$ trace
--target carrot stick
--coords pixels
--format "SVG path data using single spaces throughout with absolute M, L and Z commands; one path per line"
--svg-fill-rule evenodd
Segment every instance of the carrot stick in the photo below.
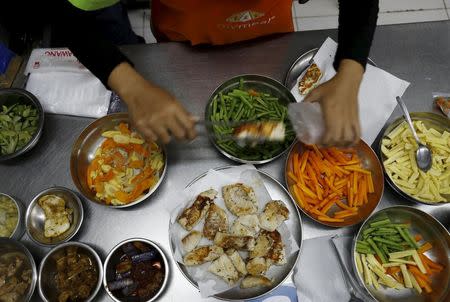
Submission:
M 418 253 L 424 253 L 429 250 L 433 248 L 432 247 L 431 243 L 427 242 L 425 243 L 421 246 L 420 247 L 418 250 Z M 417 239 L 416 241 L 418 241 Z
M 346 212 L 348 213 L 341 214 L 337 214 L 335 213 L 334 217 L 337 218 L 345 218 L 353 216 L 359 214 L 356 212 Z
M 302 162 L 300 169 L 300 173 L 303 173 L 305 170 L 306 165 L 308 161 L 309 153 L 309 152 L 307 149 L 303 155 L 304 159 L 303 157 Z
M 305 202 L 303 200 L 302 195 L 300 195 L 300 190 L 297 189 L 297 185 L 296 185 L 292 186 L 292 187 L 294 191 L 294 194 L 296 198 L 296 200 L 303 209 L 305 206 Z
M 416 234 L 414 237 L 415 241 L 418 242 L 422 240 L 422 236 L 420 234 Z
M 408 270 L 416 276 L 420 277 L 421 278 L 428 283 L 430 282 L 429 278 L 419 270 L 416 266 L 408 265 Z
M 368 174 L 368 192 L 370 193 L 374 193 L 374 188 L 373 184 L 372 175 L 370 174 Z
M 350 165 L 352 166 L 343 166 L 343 169 L 350 171 L 358 172 L 360 173 L 367 174 L 367 175 L 371 174 L 371 172 L 367 170 L 360 168 L 361 167 Z
M 430 268 L 431 269 L 433 269 L 441 271 L 443 268 L 443 266 L 439 264 L 438 264 L 430 259 L 425 255 L 421 253 L 420 253 L 423 257 L 423 258 L 427 264 Z
M 301 184 L 298 184 L 297 182 L 297 186 L 298 186 L 300 190 L 302 190 L 305 194 L 306 195 L 311 196 L 309 197 L 313 198 L 317 199 L 317 195 L 305 186 Z
M 419 258 L 420 258 L 425 269 L 428 275 L 431 275 L 432 273 L 430 268 L 427 263 L 423 258 L 424 258 L 423 254 L 419 253 L 418 252 Z
M 299 181 L 297 177 L 290 171 L 288 173 L 288 177 L 296 183 Z
M 312 146 L 314 151 L 317 156 L 321 159 L 323 158 L 323 156 L 319 149 L 318 149 L 317 145 L 313 144 Z
M 322 221 L 331 222 L 344 222 L 344 219 L 340 218 L 333 218 L 325 216 L 318 216 L 318 220 Z
M 331 207 L 335 204 L 335 200 L 331 200 L 319 211 L 325 214 L 328 212 Z
M 292 156 L 292 160 L 293 170 L 295 174 L 298 174 L 299 169 L 298 162 L 299 155 L 298 153 L 294 153 L 293 158 Z

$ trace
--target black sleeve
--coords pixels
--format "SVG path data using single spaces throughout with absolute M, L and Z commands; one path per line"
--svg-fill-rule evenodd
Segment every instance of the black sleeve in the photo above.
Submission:
M 93 14 L 75 7 L 66 0 L 57 0 L 52 2 L 57 8 L 53 17 L 53 26 L 57 33 L 59 43 L 64 46 L 68 47 L 82 64 L 101 80 L 102 83 L 107 87 L 108 78 L 113 69 L 122 62 L 126 61 L 131 63 L 119 49 L 111 42 L 104 38 L 97 28 Z
M 379 0 L 339 0 L 339 18 L 338 41 L 338 46 L 334 62 L 334 68 L 337 70 L 342 59 L 351 59 L 357 61 L 365 68 L 375 30 L 379 7 L 378 9 Z

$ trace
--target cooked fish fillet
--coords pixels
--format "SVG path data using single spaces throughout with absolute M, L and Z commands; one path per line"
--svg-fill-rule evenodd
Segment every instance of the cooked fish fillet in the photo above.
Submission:
M 216 204 L 212 203 L 209 208 L 208 213 L 206 217 L 205 222 L 203 229 L 203 234 L 207 239 L 213 240 L 217 232 L 228 232 L 228 220 L 226 212 Z
M 239 275 L 230 258 L 225 254 L 223 254 L 209 266 L 208 271 L 220 277 L 229 284 L 232 285 L 236 283 L 239 279 Z
M 58 196 L 54 195 L 46 195 L 41 197 L 38 202 L 40 206 L 44 211 L 45 215 L 44 230 L 44 236 L 48 238 L 52 237 L 56 237 L 62 234 L 67 231 L 70 227 L 71 223 L 71 219 L 72 209 L 66 208 L 64 199 Z
M 289 218 L 289 211 L 282 201 L 275 200 L 267 203 L 265 207 L 263 212 L 259 215 L 259 219 L 261 228 L 269 231 L 273 231 L 277 229 L 283 222 Z
M 252 250 L 254 247 L 254 243 L 255 241 L 253 237 L 249 236 L 237 236 L 224 233 L 218 231 L 214 239 L 214 243 L 219 246 L 225 249 L 229 249 L 246 250 Z
M 226 251 L 226 253 L 232 262 L 234 266 L 238 272 L 241 276 L 245 276 L 247 274 L 246 265 L 244 261 L 240 255 L 237 251 L 233 249 L 230 249 Z
M 206 191 L 199 194 L 196 199 L 191 206 L 185 209 L 178 218 L 178 223 L 184 228 L 190 232 L 194 226 L 207 214 L 210 205 L 217 195 L 218 192 L 212 189 Z
M 238 217 L 234 222 L 231 228 L 231 235 L 246 236 L 250 236 L 255 237 L 257 233 L 258 233 L 260 229 L 258 216 L 255 214 L 251 214 L 253 215 L 246 215 Z
M 222 248 L 214 245 L 210 246 L 202 246 L 198 247 L 185 255 L 183 261 L 185 265 L 190 266 L 199 265 L 209 261 L 212 261 L 220 257 L 224 252 Z
M 267 254 L 266 257 L 273 264 L 278 265 L 282 265 L 286 263 L 285 249 L 284 246 L 281 236 L 279 232 L 275 230 L 275 231 L 271 232 L 267 232 L 267 234 L 272 240 L 272 245 Z M 262 231 L 265 232 L 267 231 Z
M 186 252 L 189 252 L 196 248 L 200 241 L 202 237 L 202 233 L 194 230 L 195 231 L 192 231 L 188 234 L 181 240 L 183 248 Z
M 253 189 L 240 183 L 229 185 L 223 187 L 222 190 L 223 197 L 227 208 L 231 211 L 230 212 L 237 216 L 241 216 L 256 213 L 258 209 L 258 206 L 255 193 Z
M 255 276 L 249 275 L 244 278 L 241 283 L 241 288 L 245 289 L 246 288 L 250 288 L 259 286 L 263 286 L 267 287 L 272 285 L 272 281 L 266 277 L 261 275 L 259 276 Z
M 269 234 L 268 233 L 268 232 L 263 230 L 258 236 L 256 239 L 255 246 L 253 250 L 249 252 L 249 257 L 252 258 L 260 257 L 264 257 L 267 255 L 273 244 L 273 240 Z
M 248 274 L 258 276 L 264 274 L 270 266 L 270 264 L 265 258 L 261 257 L 251 259 L 247 264 L 246 267 Z

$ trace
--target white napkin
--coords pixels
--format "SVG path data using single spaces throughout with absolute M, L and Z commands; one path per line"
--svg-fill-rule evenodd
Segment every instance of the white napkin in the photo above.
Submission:
M 38 98 L 46 112 L 53 113 L 98 118 L 107 114 L 109 104 L 111 96 L 111 91 L 107 90 L 103 84 L 78 61 L 68 49 L 34 49 L 28 62 L 25 72 L 29 77 L 26 88 Z
M 363 140 L 370 145 L 375 139 L 396 106 L 396 96 L 402 96 L 410 83 L 400 79 L 389 73 L 377 67 L 367 64 L 366 68 L 360 88 L 358 97 L 359 101 L 359 114 Z M 314 61 L 322 71 L 323 75 L 320 84 L 332 78 L 336 73 L 333 67 L 333 62 L 337 47 L 337 43 L 330 38 L 327 38 L 314 57 Z M 303 74 L 299 76 L 296 84 L 291 91 L 298 102 L 302 102 L 304 97 L 299 94 L 298 87 L 298 82 L 303 76 Z

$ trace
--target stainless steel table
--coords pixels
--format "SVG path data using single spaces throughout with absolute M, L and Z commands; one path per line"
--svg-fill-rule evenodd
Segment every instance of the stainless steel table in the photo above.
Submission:
M 202 116 L 208 96 L 223 81 L 233 76 L 246 73 L 263 74 L 282 81 L 292 62 L 302 53 L 320 45 L 329 36 L 337 38 L 337 30 L 324 30 L 288 34 L 220 48 L 194 48 L 178 43 L 171 43 L 131 46 L 122 48 L 139 71 L 147 78 L 171 91 L 192 113 Z M 177 203 L 177 192 L 196 176 L 211 168 L 233 164 L 218 153 L 205 137 L 199 137 L 194 142 L 182 144 L 171 143 L 168 147 L 169 160 L 167 178 L 154 196 L 137 206 L 122 210 L 115 210 L 85 201 L 85 220 L 80 232 L 73 240 L 85 242 L 94 247 L 104 260 L 109 250 L 120 241 L 130 237 L 144 237 L 158 242 L 170 256 L 168 234 L 169 210 Z M 450 61 L 448 54 L 450 47 L 450 21 L 442 22 L 387 26 L 378 27 L 370 57 L 382 68 L 412 83 L 403 97 L 411 111 L 437 111 L 432 107 L 431 91 L 450 91 Z M 54 185 L 64 186 L 75 190 L 69 171 L 69 158 L 72 144 L 82 129 L 90 123 L 92 119 L 47 114 L 43 137 L 32 151 L 15 162 L 0 165 L 0 190 L 18 198 L 26 204 L 41 190 Z M 200 295 L 192 285 L 185 279 L 172 260 L 171 281 L 161 301 L 200 301 Z M 321 226 L 303 215 L 304 239 L 339 233 L 346 234 L 352 233 L 356 228 L 333 229 Z M 417 207 L 431 213 L 449 228 L 450 214 L 450 204 L 438 207 L 413 204 Z M 282 174 L 285 156 L 273 162 L 259 167 L 284 183 Z M 386 186 L 385 193 L 378 209 L 397 204 L 410 205 Z M 38 262 L 49 249 L 33 245 L 25 235 L 22 240 L 32 252 Z M 105 292 L 101 290 L 96 301 L 109 301 Z M 391 116 L 390 121 L 401 114 L 398 107 Z M 40 301 L 36 293 L 34 301 Z

